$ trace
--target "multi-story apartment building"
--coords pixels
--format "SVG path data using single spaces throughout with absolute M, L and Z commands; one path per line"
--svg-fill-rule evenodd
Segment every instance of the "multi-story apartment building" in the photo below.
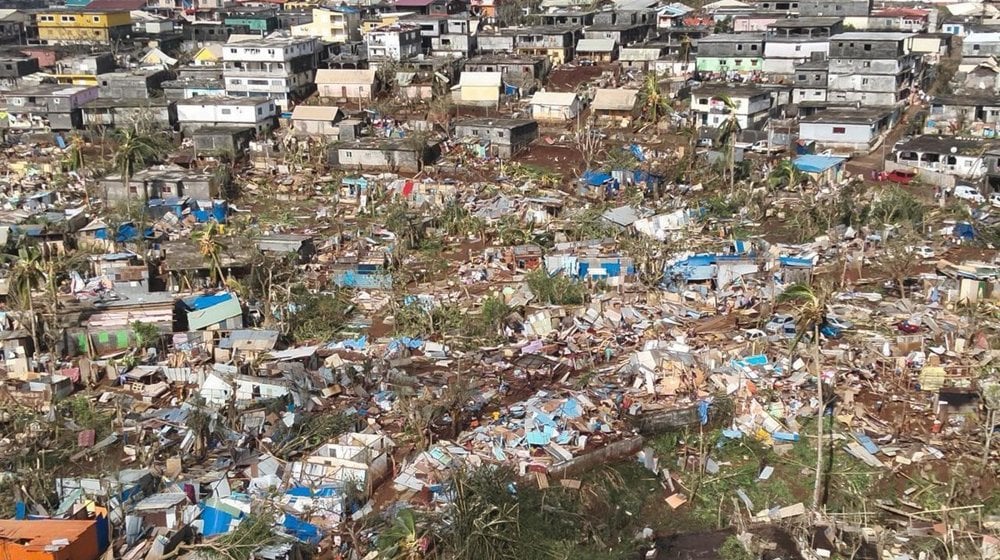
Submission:
M 38 41 L 44 44 L 99 44 L 106 45 L 127 37 L 131 30 L 131 18 L 128 11 L 67 10 L 48 10 L 37 13 L 35 17 L 38 30 Z
M 823 102 L 827 101 L 828 77 L 828 62 L 825 58 L 821 60 L 810 60 L 795 65 L 792 77 L 792 103 L 797 104 L 805 102 Z
M 765 73 L 776 75 L 789 75 L 793 73 L 795 64 L 811 60 L 818 52 L 825 58 L 829 51 L 829 42 L 831 36 L 842 32 L 842 18 L 832 17 L 805 17 L 782 19 L 768 25 L 764 51 L 763 69 Z
M 858 29 L 866 28 L 872 8 L 872 0 L 800 0 L 798 8 L 799 17 L 812 17 L 816 16 L 829 17 L 839 17 L 844 18 L 844 27 L 848 26 Z
M 327 43 L 341 43 L 361 41 L 360 24 L 360 13 L 356 8 L 345 6 L 319 7 L 312 9 L 312 22 L 293 26 L 290 33 L 295 37 L 316 37 Z
M 275 127 L 278 109 L 274 101 L 269 99 L 254 99 L 223 97 L 199 97 L 177 101 L 176 106 L 177 121 L 183 132 L 188 133 L 203 127 L 228 126 L 242 126 L 253 127 L 259 134 Z
M 264 36 L 269 34 L 278 29 L 279 25 L 278 18 L 274 10 L 267 8 L 253 9 L 245 8 L 239 10 L 227 11 L 221 17 L 224 27 L 232 34 L 248 34 Z
M 521 56 L 535 56 L 542 55 L 548 57 L 555 64 L 561 64 L 571 61 L 575 55 L 575 47 L 578 40 L 582 38 L 582 27 L 575 25 L 565 26 L 541 26 L 513 30 L 514 46 L 516 53 Z
M 912 87 L 918 83 L 921 71 L 919 55 L 912 53 L 913 34 L 897 32 L 847 32 L 830 37 L 828 90 L 827 97 L 829 102 L 859 103 L 864 106 L 892 106 L 905 99 L 910 94 Z
M 298 38 L 272 38 L 227 43 L 223 50 L 223 77 L 227 95 L 235 97 L 265 97 L 273 99 L 283 108 L 289 108 L 290 102 L 306 97 L 315 87 L 314 78 L 320 52 L 320 44 L 317 38 L 302 37 Z
M 691 91 L 691 110 L 697 123 L 701 126 L 716 128 L 722 126 L 728 119 L 735 118 L 741 129 L 760 129 L 766 120 L 772 104 L 771 94 L 765 90 L 751 86 L 704 85 Z M 724 100 L 730 100 L 732 107 L 728 106 Z
M 454 16 L 442 20 L 442 30 L 438 37 L 431 37 L 431 55 L 459 58 L 468 58 L 476 48 L 475 35 L 471 34 L 469 18 Z
M 739 34 L 714 34 L 698 39 L 698 51 L 696 63 L 696 67 L 699 72 L 716 73 L 724 74 L 730 72 L 748 73 L 762 71 L 763 67 L 764 39 L 764 33 L 741 33 Z
M 368 56 L 370 61 L 376 63 L 380 61 L 401 61 L 421 53 L 421 42 L 420 29 L 417 25 L 401 23 L 390 25 L 380 26 L 364 33 L 364 41 L 368 49 Z

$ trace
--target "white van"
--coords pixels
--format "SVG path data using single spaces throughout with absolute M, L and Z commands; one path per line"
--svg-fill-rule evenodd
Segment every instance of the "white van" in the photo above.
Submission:
M 957 198 L 974 202 L 978 204 L 984 203 L 986 199 L 976 188 L 968 185 L 956 185 L 953 194 Z

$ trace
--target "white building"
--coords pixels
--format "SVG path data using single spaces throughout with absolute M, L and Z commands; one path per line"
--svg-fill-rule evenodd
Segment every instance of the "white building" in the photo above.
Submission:
M 304 486 L 315 487 L 326 485 L 342 487 L 348 484 L 357 484 L 366 496 L 370 496 L 377 483 L 389 473 L 389 454 L 394 444 L 390 439 L 382 435 L 362 433 L 349 433 L 341 435 L 334 443 L 327 443 L 302 460 L 290 463 L 291 479 Z
M 375 62 L 382 60 L 402 61 L 421 53 L 421 45 L 420 28 L 414 25 L 396 24 L 395 25 L 383 26 L 372 29 L 364 34 L 364 41 L 367 47 L 369 59 Z
M 357 41 L 361 40 L 360 27 L 360 14 L 357 9 L 346 6 L 336 6 L 338 7 L 324 8 L 312 8 L 312 19 L 310 23 L 292 26 L 291 31 L 293 37 L 317 37 L 325 42 L 334 43 L 341 43 Z
M 223 50 L 223 76 L 227 95 L 237 97 L 261 97 L 274 99 L 282 108 L 288 108 L 291 101 L 306 97 L 314 87 L 314 79 L 320 48 L 319 40 L 311 37 L 294 38 L 267 38 L 227 43 Z
M 767 119 L 771 105 L 771 95 L 766 91 L 752 86 L 703 86 L 691 91 L 691 109 L 694 113 L 698 125 L 715 128 L 722 126 L 734 113 L 740 129 L 759 129 Z M 728 107 L 724 101 L 728 99 L 734 107 Z
M 201 96 L 178 101 L 176 107 L 178 123 L 185 134 L 206 126 L 253 126 L 260 134 L 275 126 L 278 110 L 274 100 L 261 98 L 204 97 Z

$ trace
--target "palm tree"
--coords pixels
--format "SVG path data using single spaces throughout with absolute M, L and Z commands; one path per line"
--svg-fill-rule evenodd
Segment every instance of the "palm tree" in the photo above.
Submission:
M 788 188 L 795 186 L 800 188 L 805 176 L 794 164 L 791 160 L 785 159 L 772 171 L 769 177 L 769 184 L 773 187 L 781 186 Z
M 793 349 L 806 333 L 806 329 L 811 329 L 812 364 L 817 383 L 817 397 L 819 404 L 819 411 L 817 417 L 817 452 L 813 496 L 813 508 L 821 508 L 823 466 L 823 428 L 825 405 L 820 367 L 820 325 L 824 321 L 829 292 L 823 287 L 815 288 L 807 284 L 799 284 L 791 285 L 777 298 L 778 302 L 789 302 L 795 304 L 794 313 L 800 326 L 799 334 L 793 341 Z
M 136 127 L 122 128 L 116 133 L 117 147 L 113 160 L 114 166 L 121 176 L 125 192 L 128 193 L 129 183 L 135 172 L 156 160 L 161 152 L 160 142 L 154 137 L 141 131 Z M 144 204 L 148 199 L 148 193 L 144 187 L 142 195 Z M 127 198 L 131 201 L 131 197 Z
M 716 96 L 711 100 L 720 102 L 726 109 L 728 116 L 719 127 L 719 139 L 725 150 L 729 180 L 730 192 L 734 191 L 735 183 L 735 141 L 741 129 L 736 113 L 736 106 L 733 100 L 727 96 Z
M 639 92 L 639 98 L 641 106 L 643 120 L 650 123 L 656 123 L 664 116 L 673 112 L 669 97 L 662 92 L 656 73 L 651 71 L 646 74 Z
M 10 269 L 10 279 L 9 292 L 23 312 L 27 311 L 30 330 L 35 353 L 40 349 L 37 329 L 37 320 L 34 303 L 33 291 L 41 287 L 45 282 L 45 271 L 41 253 L 36 247 L 28 246 L 22 246 L 18 251 L 18 256 L 12 257 L 13 263 Z
M 221 265 L 221 261 L 222 251 L 226 248 L 218 239 L 219 228 L 215 221 L 211 222 L 194 236 L 198 243 L 199 248 L 199 252 L 209 265 L 210 275 L 213 284 L 217 284 L 224 276 Z
M 680 55 L 684 62 L 685 66 L 685 71 L 690 59 L 691 44 L 691 40 L 689 34 L 683 34 L 680 39 Z

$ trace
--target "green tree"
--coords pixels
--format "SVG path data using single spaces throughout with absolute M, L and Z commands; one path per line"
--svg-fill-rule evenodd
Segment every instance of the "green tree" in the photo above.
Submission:
M 117 130 L 115 136 L 117 147 L 113 159 L 114 166 L 120 175 L 127 196 L 129 192 L 129 184 L 135 173 L 153 162 L 157 161 L 165 148 L 164 143 L 154 136 L 144 132 L 137 125 Z M 148 191 L 144 188 L 142 194 L 142 200 L 144 204 L 148 201 Z M 131 196 L 127 197 L 131 204 Z
M 818 510 L 822 505 L 823 454 L 824 438 L 824 413 L 826 406 L 824 398 L 820 354 L 820 325 L 824 322 L 829 293 L 825 287 L 816 287 L 799 283 L 788 287 L 776 300 L 780 303 L 788 302 L 794 305 L 793 312 L 797 319 L 799 332 L 793 343 L 793 349 L 808 331 L 811 335 L 811 347 L 812 351 L 811 364 L 816 380 L 819 409 L 817 415 L 817 449 L 812 506 Z
M 208 265 L 211 280 L 214 286 L 224 280 L 224 274 L 222 268 L 222 254 L 226 247 L 220 240 L 220 228 L 216 222 L 211 221 L 192 236 L 197 241 L 199 253 Z
M 397 513 L 391 526 L 379 534 L 377 545 L 380 557 L 389 560 L 420 560 L 424 558 L 428 548 L 429 538 L 422 528 L 418 528 L 416 516 L 411 509 L 403 509 Z
M 722 95 L 713 97 L 712 101 L 718 101 L 725 107 L 727 114 L 726 118 L 719 127 L 718 137 L 724 153 L 729 184 L 730 192 L 735 191 L 735 143 L 739 134 L 741 129 L 736 112 L 737 107 L 734 101 L 730 97 Z
M 771 186 L 775 188 L 779 187 L 788 189 L 795 188 L 801 190 L 801 186 L 805 178 L 805 176 L 794 164 L 790 159 L 784 159 L 771 171 L 768 181 Z
M 18 249 L 17 256 L 11 259 L 13 263 L 10 269 L 10 275 L 9 294 L 13 296 L 14 301 L 22 313 L 22 317 L 27 313 L 27 324 L 30 330 L 35 353 L 40 351 L 38 331 L 38 324 L 35 305 L 34 291 L 41 288 L 45 283 L 45 264 L 42 259 L 41 252 L 34 246 L 23 246 Z
M 638 96 L 642 113 L 642 119 L 647 122 L 655 124 L 665 116 L 673 112 L 669 96 L 661 90 L 658 78 L 655 72 L 650 71 L 646 74 L 640 87 Z

